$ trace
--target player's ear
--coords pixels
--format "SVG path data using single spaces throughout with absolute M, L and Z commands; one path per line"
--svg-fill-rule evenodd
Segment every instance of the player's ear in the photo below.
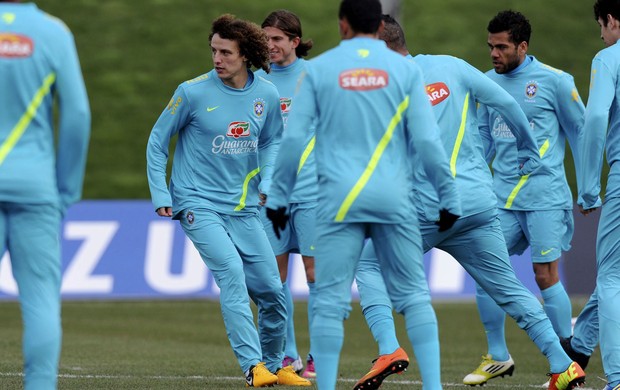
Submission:
M 381 36 L 385 28 L 385 23 L 382 19 L 379 26 L 378 25 L 377 34 L 379 36 Z

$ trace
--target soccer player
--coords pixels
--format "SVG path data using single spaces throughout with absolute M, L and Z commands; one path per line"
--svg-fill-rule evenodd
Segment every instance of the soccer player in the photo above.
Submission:
M 483 74 L 461 59 L 442 55 L 417 55 L 413 57 L 409 54 L 402 29 L 392 17 L 384 15 L 385 28 L 380 36 L 391 49 L 411 59 L 421 67 L 427 84 L 426 89 L 441 131 L 441 143 L 450 157 L 450 168 L 461 196 L 468 201 L 462 204 L 462 216 L 448 232 L 437 232 L 433 223 L 439 204 L 426 177 L 420 169 L 416 171 L 416 184 L 414 188 L 414 200 L 419 212 L 424 252 L 436 247 L 450 253 L 489 294 L 518 322 L 549 360 L 552 374 L 551 389 L 567 389 L 570 381 L 583 382 L 583 376 L 568 380 L 572 369 L 580 371 L 563 352 L 557 336 L 537 299 L 517 279 L 511 265 L 497 215 L 497 203 L 492 187 L 492 176 L 481 149 L 476 116 L 476 102 L 487 104 L 502 113 L 505 119 L 514 129 L 519 155 L 520 174 L 526 174 L 537 168 L 541 162 L 526 118 L 516 101 L 504 90 Z M 369 242 L 362 255 L 356 277 L 363 311 L 373 335 L 378 343 L 380 355 L 370 372 L 358 381 L 355 389 L 376 389 L 386 376 L 396 371 L 403 354 L 396 338 L 391 307 L 377 263 L 373 242 Z M 408 329 L 409 337 L 425 338 L 424 334 L 414 334 Z M 423 376 L 424 389 L 441 388 L 429 386 Z M 513 374 L 511 369 L 503 374 Z M 517 163 L 512 169 L 517 172 Z
M 21 4 L 17 1 L 0 1 L 0 149 L 0 257 L 7 248 L 11 258 L 12 270 L 18 285 L 23 327 L 24 389 L 56 389 L 62 335 L 61 318 L 61 253 L 59 240 L 61 221 L 69 206 L 81 199 L 91 122 L 89 103 L 73 35 L 62 21 L 43 12 L 33 3 Z M 56 135 L 54 128 L 54 102 L 56 98 L 59 121 Z
M 316 117 L 316 163 L 318 182 L 317 224 L 315 241 L 316 277 L 314 312 L 310 333 L 319 390 L 335 389 L 339 358 L 344 336 L 343 321 L 350 313 L 351 287 L 366 236 L 374 239 L 380 264 L 390 283 L 388 287 L 397 311 L 404 314 L 409 326 L 424 337 L 413 340 L 414 349 L 419 346 L 419 361 L 432 358 L 439 349 L 437 325 L 423 269 L 420 237 L 416 213 L 410 199 L 413 169 L 416 163 L 423 164 L 440 197 L 441 218 L 437 222 L 441 230 L 450 228 L 460 213 L 460 203 L 444 152 L 440 145 L 437 126 L 425 91 L 421 73 L 417 66 L 391 51 L 376 37 L 382 26 L 379 0 L 342 0 L 339 9 L 339 26 L 342 42 L 335 48 L 308 62 L 283 138 L 267 203 L 267 213 L 277 231 L 287 226 L 289 200 L 297 175 L 297 168 L 311 130 L 311 125 Z M 439 383 L 439 360 L 420 365 L 422 370 L 435 363 L 430 372 Z
M 594 5 L 594 16 L 600 27 L 601 37 L 607 47 L 599 52 L 592 61 L 590 86 L 590 92 L 587 105 L 581 151 L 583 159 L 582 169 L 579 173 L 583 187 L 579 190 L 581 211 L 586 214 L 601 206 L 599 195 L 601 187 L 600 181 L 604 149 L 610 168 L 607 183 L 605 198 L 599 223 L 596 248 L 597 270 L 596 289 L 590 300 L 578 318 L 571 346 L 576 352 L 589 356 L 596 343 L 596 329 L 598 324 L 600 345 L 604 371 L 608 381 L 605 390 L 620 390 L 620 250 L 618 246 L 620 230 L 618 224 L 620 209 L 620 182 L 617 175 L 620 152 L 618 145 L 620 126 L 619 96 L 620 90 L 618 83 L 620 72 L 620 4 L 620 0 L 597 0 Z
M 286 332 L 283 366 L 292 365 L 299 374 L 303 369 L 303 364 L 297 349 L 293 317 L 294 307 L 292 296 L 287 281 L 290 252 L 301 253 L 309 289 L 308 308 L 308 323 L 311 323 L 314 288 L 314 238 L 317 190 L 316 185 L 316 173 L 314 165 L 314 133 L 309 133 L 304 154 L 298 165 L 298 177 L 289 205 L 291 217 L 287 224 L 288 229 L 282 230 L 280 238 L 276 237 L 270 222 L 262 208 L 261 215 L 266 232 L 276 257 L 283 286 L 288 317 Z M 305 67 L 305 57 L 313 45 L 312 41 L 302 41 L 302 29 L 300 19 L 293 13 L 286 10 L 277 10 L 267 16 L 261 26 L 266 33 L 269 40 L 269 52 L 271 64 L 271 70 L 268 74 L 261 69 L 254 73 L 274 83 L 280 94 L 280 103 L 285 129 L 298 80 Z M 306 368 L 303 372 L 304 377 L 316 377 L 311 350 L 306 359 Z
M 260 387 L 276 384 L 310 386 L 311 382 L 298 376 L 291 367 L 281 368 L 286 319 L 284 297 L 275 259 L 258 214 L 260 193 L 268 186 L 283 126 L 278 93 L 274 85 L 252 73 L 250 66 L 269 70 L 267 37 L 258 25 L 224 14 L 215 20 L 209 37 L 214 67 L 211 71 L 181 84 L 153 127 L 147 146 L 147 171 L 153 205 L 158 215 L 179 220 L 186 235 L 191 239 L 213 276 L 220 290 L 221 308 L 228 337 L 249 386 Z M 178 135 L 169 189 L 166 184 L 166 170 L 170 138 Z M 256 302 L 258 309 L 258 332 L 255 326 L 249 300 Z
M 558 336 L 565 339 L 571 335 L 571 302 L 559 277 L 559 260 L 561 252 L 569 249 L 573 233 L 572 195 L 566 179 L 564 166 L 565 146 L 567 137 L 573 153 L 576 169 L 579 170 L 580 156 L 577 144 L 583 129 L 584 107 L 571 75 L 542 63 L 527 53 L 531 31 L 530 23 L 523 14 L 513 11 L 501 11 L 488 24 L 488 44 L 494 69 L 485 73 L 514 97 L 525 113 L 535 136 L 543 167 L 530 175 L 515 175 L 514 166 L 517 162 L 513 128 L 496 109 L 481 105 L 479 112 L 480 130 L 487 160 L 491 161 L 494 172 L 494 189 L 498 199 L 500 221 L 510 255 L 521 254 L 529 245 L 536 281 L 544 301 L 543 306 Z M 482 382 L 501 374 L 503 370 L 494 371 L 492 367 L 501 366 L 509 370 L 514 364 L 506 344 L 504 330 L 505 314 L 492 298 L 478 285 L 476 298 L 481 319 L 486 332 L 488 351 L 478 368 L 463 380 L 470 385 Z

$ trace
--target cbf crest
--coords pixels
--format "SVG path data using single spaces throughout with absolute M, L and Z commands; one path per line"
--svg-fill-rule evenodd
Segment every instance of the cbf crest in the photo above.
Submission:
M 193 212 L 191 211 L 189 211 L 186 215 L 186 217 L 187 221 L 190 225 L 194 223 L 195 217 Z
M 536 81 L 529 81 L 526 86 L 525 89 L 525 94 L 527 98 L 532 99 L 536 96 L 538 89 L 538 85 Z
M 258 98 L 253 101 L 253 109 L 254 113 L 257 117 L 261 117 L 263 114 L 265 110 L 265 102 L 262 98 Z

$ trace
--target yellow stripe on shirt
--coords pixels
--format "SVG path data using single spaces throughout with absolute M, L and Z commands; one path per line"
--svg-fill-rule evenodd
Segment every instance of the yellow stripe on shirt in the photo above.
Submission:
M 368 182 L 371 176 L 375 170 L 379 161 L 387 146 L 392 138 L 395 129 L 402 119 L 402 115 L 409 105 L 409 96 L 405 96 L 407 97 L 400 103 L 385 132 L 374 151 L 368 164 L 364 171 L 341 205 L 337 213 L 335 220 L 337 222 L 343 221 L 350 208 Z
M 504 208 L 508 209 L 511 208 L 515 198 L 520 190 L 523 186 L 529 177 L 529 175 L 522 176 L 517 184 L 509 196 L 505 205 Z M 542 158 L 548 149 L 550 145 L 548 138 L 539 150 L 539 154 L 541 158 Z
M 246 204 L 246 203 L 248 188 L 250 180 L 260 172 L 260 168 L 256 168 L 247 175 L 244 181 L 243 186 L 242 196 L 241 196 L 239 204 L 235 207 L 234 211 L 239 211 L 245 208 Z
M 2 145 L 0 145 L 0 165 L 3 163 L 7 156 L 15 146 L 26 130 L 34 117 L 36 116 L 37 111 L 45 96 L 49 94 L 56 77 L 55 73 L 50 73 L 44 80 L 42 85 L 37 91 L 23 114 L 16 125 L 11 131 L 9 135 Z
M 315 145 L 315 140 L 316 136 L 313 136 L 306 147 L 301 157 L 298 168 L 297 173 L 298 175 L 305 164 L 309 156 L 313 150 Z
M 462 111 L 461 122 L 452 154 L 450 162 L 450 166 L 451 172 L 453 177 L 456 177 L 456 164 L 459 151 L 464 137 L 464 133 L 466 125 L 467 116 L 469 104 L 469 91 L 465 97 L 464 106 Z

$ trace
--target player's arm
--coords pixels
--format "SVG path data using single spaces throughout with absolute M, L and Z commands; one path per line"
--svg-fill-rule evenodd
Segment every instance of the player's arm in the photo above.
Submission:
M 536 141 L 526 116 L 517 102 L 508 92 L 481 72 L 465 62 L 464 71 L 464 79 L 468 81 L 470 89 L 473 93 L 475 99 L 485 107 L 482 112 L 487 112 L 486 118 L 488 118 L 488 107 L 491 107 L 500 113 L 510 128 L 515 137 L 518 150 L 518 159 L 520 170 L 519 175 L 525 175 L 531 173 L 540 166 L 540 157 Z M 488 119 L 481 125 L 486 126 L 484 133 L 486 149 L 491 149 L 492 140 L 488 131 Z M 484 153 L 488 161 L 491 150 Z
M 564 73 L 559 81 L 555 97 L 556 111 L 559 124 L 567 139 L 571 148 L 576 174 L 581 168 L 581 160 L 580 141 L 583 137 L 583 131 L 585 108 L 574 83 L 573 77 L 566 73 Z M 577 173 L 577 180 L 578 188 L 581 188 L 581 179 Z
M 266 103 L 266 110 L 267 108 L 265 123 L 259 137 L 258 149 L 261 179 L 259 186 L 259 190 L 261 194 L 267 194 L 271 183 L 275 162 L 283 131 L 283 122 L 279 104 L 279 99 L 276 93 L 272 99 Z
M 171 138 L 189 123 L 190 119 L 190 106 L 186 96 L 181 86 L 179 86 L 167 106 L 161 114 L 154 126 L 149 137 L 146 150 L 147 170 L 147 176 L 153 205 L 156 211 L 163 207 L 165 211 L 172 206 L 171 196 L 169 192 L 166 179 L 167 175 L 166 171 L 169 155 L 169 146 Z
M 587 107 L 585 113 L 585 122 L 583 131 L 581 135 L 580 146 L 581 169 L 577 172 L 578 181 L 581 185 L 579 192 L 579 204 L 585 210 L 600 207 L 601 201 L 599 196 L 601 188 L 600 182 L 603 159 L 603 154 L 608 126 L 608 118 L 610 109 L 615 96 L 614 88 L 617 82 L 616 75 L 611 71 L 597 55 L 592 62 L 590 89 Z
M 275 210 L 286 207 L 296 181 L 299 163 L 309 131 L 312 127 L 313 118 L 317 117 L 315 94 L 312 77 L 307 73 L 308 69 L 302 75 L 299 84 L 299 89 L 294 99 L 295 103 L 291 108 L 287 123 L 287 129 L 282 138 L 274 169 L 271 186 L 268 194 L 267 207 Z
M 59 123 L 58 130 L 58 148 L 56 162 L 57 185 L 60 198 L 60 206 L 63 214 L 67 207 L 76 202 L 81 198 L 91 126 L 91 116 L 88 99 L 75 44 L 72 34 L 67 29 L 65 34 L 56 41 L 58 52 L 58 66 L 56 72 L 56 89 L 58 96 Z
M 409 104 L 405 112 L 406 127 L 411 145 L 436 191 L 440 200 L 440 209 L 444 209 L 454 215 L 461 215 L 460 199 L 451 173 L 449 165 L 439 134 L 439 129 L 425 90 L 422 74 L 417 65 L 411 63 L 412 84 L 410 90 Z
M 490 130 L 489 119 L 490 121 L 490 114 L 487 107 L 483 104 L 478 104 L 477 112 L 478 126 L 479 133 L 481 138 L 484 156 L 487 164 L 491 164 L 494 158 L 496 153 L 495 146 Z

